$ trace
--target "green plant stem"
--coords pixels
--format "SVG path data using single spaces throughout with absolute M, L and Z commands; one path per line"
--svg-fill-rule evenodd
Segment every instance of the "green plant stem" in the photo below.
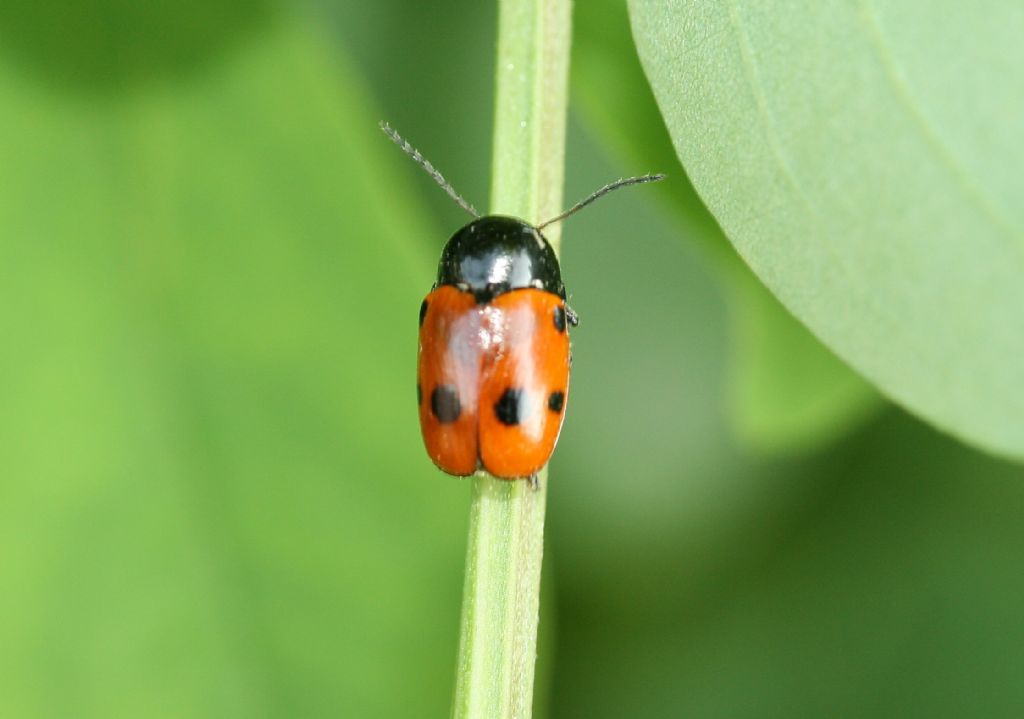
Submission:
M 457 719 L 525 719 L 531 716 L 535 665 L 547 476 L 546 468 L 539 476 L 539 489 L 533 490 L 526 481 L 506 481 L 487 476 L 473 477 L 468 546 L 453 717 Z M 571 15 L 569 0 L 500 0 L 496 85 L 496 104 L 491 213 L 514 215 L 536 224 L 561 212 Z M 558 251 L 561 229 L 555 224 L 544 234 Z

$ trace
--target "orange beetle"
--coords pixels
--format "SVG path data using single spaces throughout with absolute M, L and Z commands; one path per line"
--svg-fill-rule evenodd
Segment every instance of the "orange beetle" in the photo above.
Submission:
M 555 252 L 540 230 L 565 218 L 604 195 L 620 187 L 663 179 L 664 175 L 647 175 L 619 180 L 600 189 L 560 215 L 536 226 L 518 218 L 496 215 L 481 217 L 421 154 L 385 123 L 380 124 L 385 133 L 432 176 L 459 205 L 476 219 L 454 233 L 443 250 L 435 284 L 420 307 L 417 391 L 421 429 L 428 454 L 441 470 L 461 477 L 483 470 L 500 479 L 529 479 L 536 488 L 537 474 L 551 456 L 561 428 L 567 400 L 571 358 L 568 325 L 578 325 L 577 315 L 566 305 L 566 294 Z
M 420 424 L 428 453 L 437 466 L 452 475 L 468 475 L 482 469 L 499 478 L 531 478 L 548 462 L 562 425 L 568 393 L 570 358 L 568 325 L 577 323 L 575 314 L 566 306 L 564 288 L 554 251 L 538 229 L 521 220 L 501 215 L 476 219 L 457 232 L 443 249 L 436 285 L 420 307 L 418 390 Z

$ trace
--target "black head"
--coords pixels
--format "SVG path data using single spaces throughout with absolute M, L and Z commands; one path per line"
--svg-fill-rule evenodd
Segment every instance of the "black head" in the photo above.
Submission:
M 496 296 L 513 289 L 533 287 L 556 294 L 564 299 L 565 291 L 561 279 L 559 265 L 553 249 L 538 229 L 520 219 L 503 216 L 485 216 L 471 222 L 456 232 L 442 250 L 436 285 L 455 285 L 473 292 L 478 302 L 488 302 Z

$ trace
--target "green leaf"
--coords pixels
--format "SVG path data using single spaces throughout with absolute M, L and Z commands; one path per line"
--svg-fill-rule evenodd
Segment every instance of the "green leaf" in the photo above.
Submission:
M 882 405 L 879 395 L 859 376 L 827 349 L 797 320 L 789 314 L 760 282 L 745 269 L 729 287 L 732 305 L 729 402 L 734 431 L 749 444 L 762 450 L 776 452 L 814 449 L 835 441 L 877 414 Z
M 708 3 L 632 0 L 630 6 L 637 47 L 677 152 L 699 192 L 737 249 L 768 287 L 835 352 L 896 401 L 940 427 L 989 450 L 1024 458 L 1024 204 L 1020 200 L 1024 187 L 1024 146 L 1019 141 L 1024 102 L 1020 73 L 1024 52 L 1019 41 L 1024 12 L 1014 4 L 892 3 L 877 6 L 832 1 L 782 6 L 751 2 Z
M 279 15 L 200 63 L 173 73 L 100 87 L 16 60 L 0 60 L 0 392 L 5 406 L 0 416 L 0 716 L 150 717 L 391 716 L 445 714 L 452 686 L 465 529 L 465 484 L 440 477 L 422 451 L 414 408 L 415 316 L 435 261 L 424 248 L 436 235 L 410 188 L 407 161 L 377 130 L 378 117 L 345 61 L 324 44 L 313 22 Z
M 729 370 L 729 414 L 735 432 L 752 448 L 776 452 L 806 450 L 833 441 L 857 425 L 879 405 L 877 394 L 808 332 L 763 286 L 732 249 L 677 162 L 667 133 L 636 56 L 624 4 L 613 0 L 601 0 L 576 6 L 576 40 L 574 46 L 574 87 L 587 122 L 612 150 L 629 163 L 624 172 L 660 171 L 669 173 L 670 180 L 655 189 L 672 209 L 684 240 L 697 243 L 718 273 L 729 301 L 732 348 Z

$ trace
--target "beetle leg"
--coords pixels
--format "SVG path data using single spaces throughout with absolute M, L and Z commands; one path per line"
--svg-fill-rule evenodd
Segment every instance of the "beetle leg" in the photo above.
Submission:
M 570 324 L 575 327 L 579 325 L 579 317 L 577 313 L 566 304 L 565 306 L 566 316 Z

